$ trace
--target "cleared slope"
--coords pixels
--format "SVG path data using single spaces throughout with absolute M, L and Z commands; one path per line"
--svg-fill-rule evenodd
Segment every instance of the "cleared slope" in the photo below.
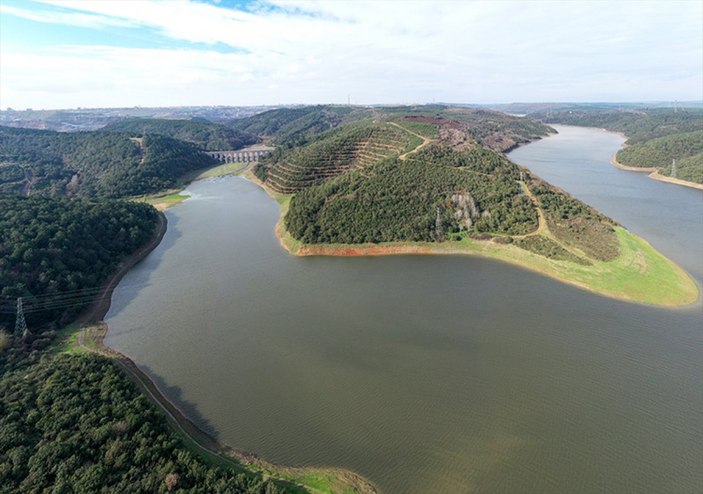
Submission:
M 422 139 L 403 129 L 387 123 L 375 123 L 367 121 L 346 125 L 321 134 L 313 139 L 304 146 L 278 150 L 255 169 L 256 176 L 277 192 L 286 193 L 293 193 L 308 187 L 314 186 L 341 175 L 353 169 L 363 169 L 388 158 L 397 156 L 422 144 Z

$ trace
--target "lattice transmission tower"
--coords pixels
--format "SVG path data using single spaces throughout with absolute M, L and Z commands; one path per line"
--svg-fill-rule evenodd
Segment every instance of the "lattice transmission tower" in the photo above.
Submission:
M 29 331 L 26 322 L 23 309 L 23 304 L 22 297 L 17 297 L 17 304 L 16 321 L 14 334 L 15 338 L 24 338 Z

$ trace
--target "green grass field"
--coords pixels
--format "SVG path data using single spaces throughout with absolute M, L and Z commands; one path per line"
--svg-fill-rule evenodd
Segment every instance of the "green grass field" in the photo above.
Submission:
M 439 135 L 438 126 L 428 123 L 403 120 L 396 120 L 395 123 L 400 126 L 410 131 L 418 134 L 430 139 L 438 139 Z
M 505 245 L 490 241 L 480 241 L 465 237 L 460 240 L 440 243 L 402 242 L 371 244 L 325 244 L 305 245 L 294 239 L 284 228 L 278 230 L 281 243 L 290 253 L 300 255 L 348 255 L 351 250 L 357 255 L 428 254 L 455 254 L 476 255 L 496 259 L 549 276 L 558 280 L 604 296 L 636 303 L 671 307 L 688 305 L 697 302 L 699 295 L 698 286 L 684 270 L 658 252 L 648 242 L 620 227 L 615 229 L 620 245 L 620 254 L 617 259 L 607 262 L 595 261 L 589 266 L 565 260 L 550 259 L 509 244 Z

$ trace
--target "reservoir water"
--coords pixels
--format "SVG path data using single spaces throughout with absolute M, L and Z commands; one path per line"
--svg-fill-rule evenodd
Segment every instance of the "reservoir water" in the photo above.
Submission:
M 169 228 L 161 245 L 123 279 L 113 296 L 107 344 L 129 355 L 192 420 L 224 443 L 283 464 L 347 467 L 367 477 L 386 493 L 623 493 L 691 493 L 703 491 L 703 313 L 700 304 L 682 309 L 662 309 L 611 300 L 509 265 L 474 257 L 405 256 L 378 258 L 297 258 L 284 253 L 273 233 L 279 207 L 261 189 L 239 177 L 196 182 L 188 188 L 193 198 L 168 211 Z M 510 158 L 594 206 L 642 236 L 689 271 L 700 284 L 703 279 L 703 193 L 613 168 L 608 161 L 624 140 L 617 135 L 594 129 L 558 127 L 559 134 L 514 151 Z

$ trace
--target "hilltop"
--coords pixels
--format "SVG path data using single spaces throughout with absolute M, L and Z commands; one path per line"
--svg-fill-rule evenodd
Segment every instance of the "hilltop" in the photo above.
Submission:
M 209 122 L 203 119 L 182 120 L 145 118 L 130 118 L 106 125 L 102 130 L 112 132 L 123 133 L 142 137 L 149 134 L 164 136 L 192 143 L 204 150 L 210 151 L 223 150 L 235 150 L 259 142 L 258 138 L 253 134 L 231 128 L 225 125 Z
M 501 152 L 550 134 L 554 130 L 533 120 L 482 110 L 441 107 L 373 109 L 367 119 L 360 113 L 319 133 L 306 130 L 297 135 L 284 132 L 284 145 L 253 168 L 250 177 L 262 184 L 281 204 L 282 218 L 277 231 L 288 251 L 300 255 L 371 255 L 405 253 L 470 253 L 501 259 L 613 297 L 665 305 L 678 305 L 694 302 L 698 289 L 685 273 L 644 242 L 602 214 L 509 161 Z M 259 122 L 265 121 L 266 114 L 255 116 Z

